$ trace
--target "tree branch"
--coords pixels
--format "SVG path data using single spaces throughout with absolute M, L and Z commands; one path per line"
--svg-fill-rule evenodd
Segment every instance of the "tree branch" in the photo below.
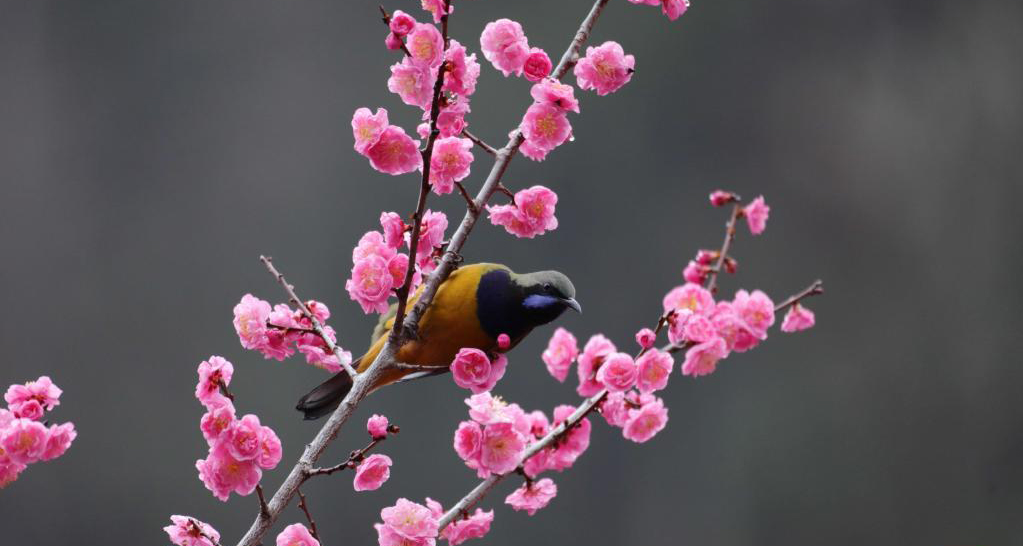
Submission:
M 474 144 L 482 149 L 487 153 L 491 155 L 496 155 L 498 150 L 494 148 L 485 142 L 480 138 L 471 133 L 467 129 L 463 129 L 462 134 L 464 137 L 470 139 Z
M 269 516 L 259 515 L 237 546 L 257 546 L 295 494 L 298 488 L 308 477 L 308 472 L 353 413 L 356 407 L 396 359 L 399 342 L 391 337 L 375 360 L 363 373 L 354 376 L 352 388 L 304 451 L 299 460 L 268 503 Z M 478 217 L 499 183 L 511 160 L 524 140 L 520 130 L 514 129 L 505 147 L 497 151 L 494 163 L 474 202 L 474 207 L 468 209 L 461 223 L 449 242 L 440 262 L 425 284 L 416 304 L 403 320 L 403 329 L 415 331 L 419 321 L 432 301 L 440 284 L 449 276 L 461 258 L 459 253 L 473 228 Z M 608 0 L 596 0 L 552 74 L 556 78 L 561 78 L 575 61 L 592 28 Z M 288 288 L 282 277 L 278 277 L 283 285 Z
M 720 250 L 718 258 L 714 265 L 710 270 L 707 284 L 707 288 L 712 294 L 716 293 L 717 287 L 717 277 L 721 270 L 726 260 L 731 245 L 734 240 L 736 229 L 736 222 L 741 217 L 743 209 L 739 203 L 733 204 L 733 211 L 729 220 L 726 226 L 724 241 Z
M 342 350 L 326 333 L 318 319 L 314 316 L 303 301 L 296 294 L 293 286 L 288 283 L 284 277 L 274 266 L 272 262 L 272 258 L 260 255 L 260 259 L 264 264 L 267 269 L 276 279 L 288 295 L 291 302 L 296 305 L 305 317 L 310 320 L 314 331 L 324 342 L 327 347 L 335 356 L 342 365 L 345 371 L 352 377 L 356 377 L 357 373 L 345 360 Z
M 297 494 L 299 497 L 299 508 L 303 511 L 310 526 L 310 533 L 315 540 L 319 541 L 320 539 L 316 524 L 308 508 L 305 495 L 299 490 L 297 490 Z

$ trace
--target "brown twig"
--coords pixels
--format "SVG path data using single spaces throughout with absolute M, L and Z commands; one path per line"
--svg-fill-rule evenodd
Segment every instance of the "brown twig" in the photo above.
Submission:
M 470 140 L 477 146 L 484 150 L 487 153 L 491 155 L 497 155 L 498 150 L 488 144 L 480 138 L 471 133 L 467 129 L 463 129 L 462 135 Z
M 379 9 L 382 15 L 382 19 L 385 25 L 389 27 L 391 16 L 385 9 L 382 5 L 379 5 Z M 401 41 L 401 49 L 408 57 L 412 57 L 412 56 L 405 43 L 403 38 Z
M 726 226 L 724 241 L 719 252 L 718 258 L 714 265 L 709 270 L 709 274 L 706 287 L 712 294 L 716 292 L 717 288 L 716 284 L 718 275 L 727 258 L 728 253 L 735 236 L 737 220 L 741 217 L 743 209 L 739 203 L 734 203 L 731 216 Z
M 316 330 L 311 328 L 296 327 L 288 326 L 284 326 L 273 324 L 268 321 L 266 325 L 270 328 L 273 328 L 284 331 L 285 335 L 289 332 L 296 332 L 313 334 L 317 334 Z
M 497 191 L 507 196 L 514 202 L 515 194 L 509 189 L 505 186 L 503 184 L 499 183 L 497 187 Z
M 326 346 L 335 356 L 342 365 L 345 371 L 354 379 L 357 375 L 356 371 L 350 364 L 346 362 L 342 350 L 326 333 L 323 326 L 294 291 L 294 287 L 288 283 L 282 273 L 279 272 L 272 263 L 272 258 L 260 255 L 260 259 L 264 264 L 268 271 L 272 274 L 288 295 L 291 302 L 298 307 L 302 313 L 311 323 L 314 331 L 322 339 Z
M 305 515 L 310 527 L 310 533 L 312 537 L 318 541 L 320 541 L 317 526 L 308 508 L 305 495 L 299 490 L 296 491 L 299 498 L 299 507 Z
M 264 516 L 269 516 L 269 511 L 264 495 L 261 485 L 257 484 L 255 488 L 258 497 L 260 509 L 260 513 Z
M 376 445 L 383 441 L 386 437 L 374 438 L 366 447 L 351 452 L 347 460 L 339 464 L 329 467 L 310 468 L 307 472 L 308 477 L 323 475 L 330 475 L 348 468 L 354 469 Z M 393 430 L 397 431 L 396 426 Z
M 468 209 L 478 214 L 479 211 L 475 208 L 476 206 L 472 198 L 467 191 L 461 182 L 456 181 L 455 184 L 460 193 L 465 200 L 467 204 Z

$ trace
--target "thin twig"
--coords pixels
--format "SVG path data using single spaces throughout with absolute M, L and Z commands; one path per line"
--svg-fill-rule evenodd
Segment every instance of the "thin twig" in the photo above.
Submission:
M 258 497 L 260 508 L 260 513 L 265 516 L 269 516 L 269 511 L 264 495 L 261 485 L 257 484 L 255 488 Z
M 329 467 L 312 468 L 308 470 L 307 474 L 309 477 L 321 475 L 330 475 L 348 468 L 355 469 L 358 465 L 372 449 L 387 437 L 381 437 L 379 438 L 374 438 L 368 445 L 361 449 L 353 451 L 349 456 L 347 460 L 339 464 Z
M 295 327 L 289 326 L 285 326 L 273 324 L 268 321 L 267 323 L 267 327 L 276 329 L 281 330 L 286 334 L 289 332 L 295 332 L 313 334 L 317 334 L 316 330 L 311 328 Z
M 470 196 L 462 183 L 456 181 L 455 185 L 466 202 L 468 209 L 477 213 L 480 212 L 475 208 L 476 206 L 471 196 Z
M 726 259 L 735 236 L 737 220 L 741 217 L 743 209 L 739 203 L 733 204 L 733 211 L 726 227 L 724 240 L 715 265 L 710 268 L 707 284 L 707 288 L 712 294 L 717 292 L 717 277 Z
M 344 369 L 352 378 L 356 377 L 357 373 L 355 369 L 347 362 L 342 350 L 326 333 L 323 326 L 294 291 L 294 287 L 288 283 L 282 273 L 279 272 L 272 263 L 272 258 L 260 255 L 260 259 L 264 264 L 267 269 L 276 279 L 288 295 L 291 302 L 298 307 L 302 313 L 311 323 L 314 331 L 323 341 L 327 347 L 335 356 Z
M 305 515 L 310 527 L 310 535 L 319 542 L 320 540 L 316 524 L 308 508 L 305 495 L 299 490 L 296 491 L 299 498 L 299 507 Z
M 487 153 L 491 155 L 497 155 L 498 150 L 488 144 L 480 138 L 471 133 L 467 129 L 463 129 L 462 135 L 470 140 L 477 146 L 484 150 Z
M 385 9 L 382 5 L 379 5 L 379 9 L 382 15 L 382 19 L 385 25 L 389 27 L 391 16 Z M 404 39 L 401 39 L 401 50 L 409 57 L 413 57 L 404 42 Z

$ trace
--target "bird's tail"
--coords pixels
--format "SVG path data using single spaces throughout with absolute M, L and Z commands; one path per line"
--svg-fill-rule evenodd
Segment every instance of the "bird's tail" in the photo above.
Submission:
M 353 386 L 353 379 L 343 370 L 338 373 L 312 390 L 301 398 L 296 405 L 296 409 L 304 413 L 304 420 L 315 420 L 329 414 L 337 407 Z M 357 366 L 358 362 L 353 364 Z

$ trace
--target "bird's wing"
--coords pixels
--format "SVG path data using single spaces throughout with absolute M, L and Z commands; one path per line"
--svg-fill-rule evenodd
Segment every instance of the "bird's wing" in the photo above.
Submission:
M 387 333 L 390 329 L 388 322 L 395 318 L 397 307 L 397 303 L 393 303 L 390 307 L 388 311 L 380 316 L 380 318 L 373 331 L 370 344 L 371 346 L 377 342 L 381 337 Z

